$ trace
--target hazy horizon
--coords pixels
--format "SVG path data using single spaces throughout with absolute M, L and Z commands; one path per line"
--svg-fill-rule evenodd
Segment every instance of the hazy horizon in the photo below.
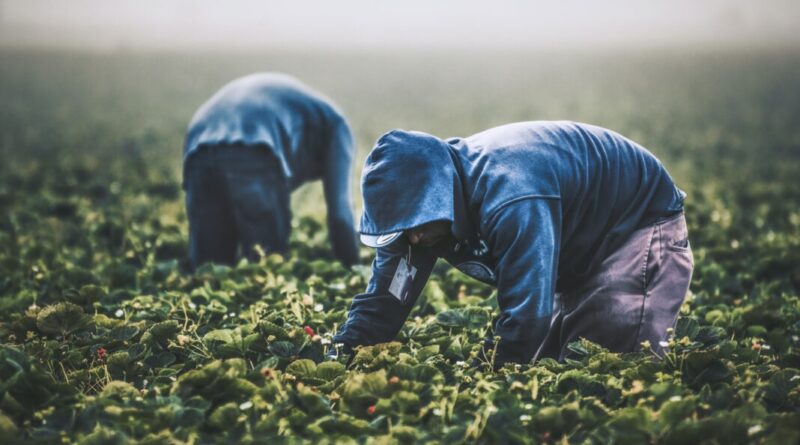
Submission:
M 53 47 L 107 50 L 114 49 L 482 49 L 633 48 L 659 46 L 800 46 L 800 2 L 789 0 L 748 0 L 664 1 L 613 0 L 600 4 L 583 0 L 571 0 L 550 4 L 512 0 L 488 2 L 445 0 L 435 1 L 411 0 L 398 4 L 371 0 L 345 0 L 337 2 L 299 1 L 291 4 L 250 0 L 219 2 L 211 0 L 148 0 L 132 1 L 74 0 L 0 0 L 0 47 Z

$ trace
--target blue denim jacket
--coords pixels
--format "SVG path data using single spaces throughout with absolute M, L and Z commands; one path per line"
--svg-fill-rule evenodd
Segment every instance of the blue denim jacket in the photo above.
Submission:
M 546 335 L 552 314 L 554 292 L 579 285 L 633 230 L 682 210 L 684 195 L 676 186 L 660 162 L 644 148 L 614 132 L 594 126 L 572 122 L 524 122 L 497 127 L 466 138 L 455 138 L 445 141 L 424 133 L 395 130 L 381 137 L 367 159 L 362 175 L 363 210 L 360 233 L 378 235 L 409 229 L 431 221 L 450 221 L 453 239 L 428 248 L 410 245 L 405 237 L 378 250 L 373 265 L 373 275 L 365 292 L 354 297 L 347 320 L 334 339 L 351 346 L 389 341 L 395 337 L 424 286 L 438 257 L 442 258 L 469 275 L 497 286 L 500 315 L 495 325 L 495 335 L 500 335 L 499 361 L 529 361 Z M 388 291 L 402 257 L 416 269 L 408 299 L 403 303 Z
M 311 180 L 322 179 L 328 214 L 328 225 L 335 255 L 349 263 L 357 261 L 357 252 L 351 200 L 351 169 L 354 146 L 351 132 L 343 115 L 329 99 L 288 75 L 276 73 L 257 73 L 237 79 L 224 86 L 197 110 L 189 125 L 184 145 L 184 161 L 202 147 L 241 145 L 263 146 L 274 154 L 280 165 L 290 191 Z

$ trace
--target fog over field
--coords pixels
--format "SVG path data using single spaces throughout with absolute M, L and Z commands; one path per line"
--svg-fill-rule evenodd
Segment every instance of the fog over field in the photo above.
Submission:
M 601 48 L 703 45 L 708 46 L 796 46 L 800 41 L 800 2 L 793 0 L 663 0 L 641 1 L 636 0 L 536 2 L 516 0 L 484 1 L 442 0 L 438 1 L 412 0 L 397 2 L 366 0 L 316 1 L 273 1 L 237 0 L 222 2 L 210 0 L 0 0 L 0 46 L 45 46 L 109 50 L 121 48 L 216 49 L 276 49 L 316 48 L 329 49 L 426 48 L 444 49 L 455 48 Z

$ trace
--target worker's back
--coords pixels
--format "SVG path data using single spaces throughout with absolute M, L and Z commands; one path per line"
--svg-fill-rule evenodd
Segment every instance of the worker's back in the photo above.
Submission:
M 261 145 L 272 149 L 293 189 L 306 181 L 319 178 L 322 173 L 321 160 L 325 158 L 322 152 L 328 145 L 328 137 L 337 126 L 344 122 L 342 115 L 327 98 L 290 76 L 276 73 L 258 73 L 236 79 L 223 87 L 198 109 L 188 127 L 184 148 L 184 159 L 204 146 L 247 145 Z

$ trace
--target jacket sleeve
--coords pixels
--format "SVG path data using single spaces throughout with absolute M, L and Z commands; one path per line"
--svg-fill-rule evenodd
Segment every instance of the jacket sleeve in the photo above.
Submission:
M 494 335 L 500 337 L 495 366 L 501 366 L 505 362 L 525 363 L 530 361 L 545 338 L 551 321 L 559 255 L 561 218 L 560 199 L 531 198 L 515 202 L 499 210 L 490 220 L 487 240 L 497 261 L 496 272 L 498 279 L 498 305 L 501 312 L 496 322 Z
M 428 249 L 412 247 L 410 264 L 417 269 L 411 287 L 407 301 L 403 303 L 388 291 L 401 259 L 409 256 L 409 243 L 404 240 L 399 240 L 386 247 L 378 249 L 372 267 L 372 276 L 365 292 L 356 296 L 352 301 L 347 320 L 334 337 L 334 342 L 343 343 L 348 347 L 381 343 L 390 341 L 396 337 L 427 281 L 437 259 L 436 255 Z
M 332 127 L 325 153 L 325 162 L 322 180 L 328 215 L 327 219 L 329 235 L 335 257 L 345 265 L 350 266 L 358 261 L 358 248 L 354 226 L 351 195 L 351 175 L 353 152 L 354 148 L 352 135 L 344 119 L 340 119 Z

